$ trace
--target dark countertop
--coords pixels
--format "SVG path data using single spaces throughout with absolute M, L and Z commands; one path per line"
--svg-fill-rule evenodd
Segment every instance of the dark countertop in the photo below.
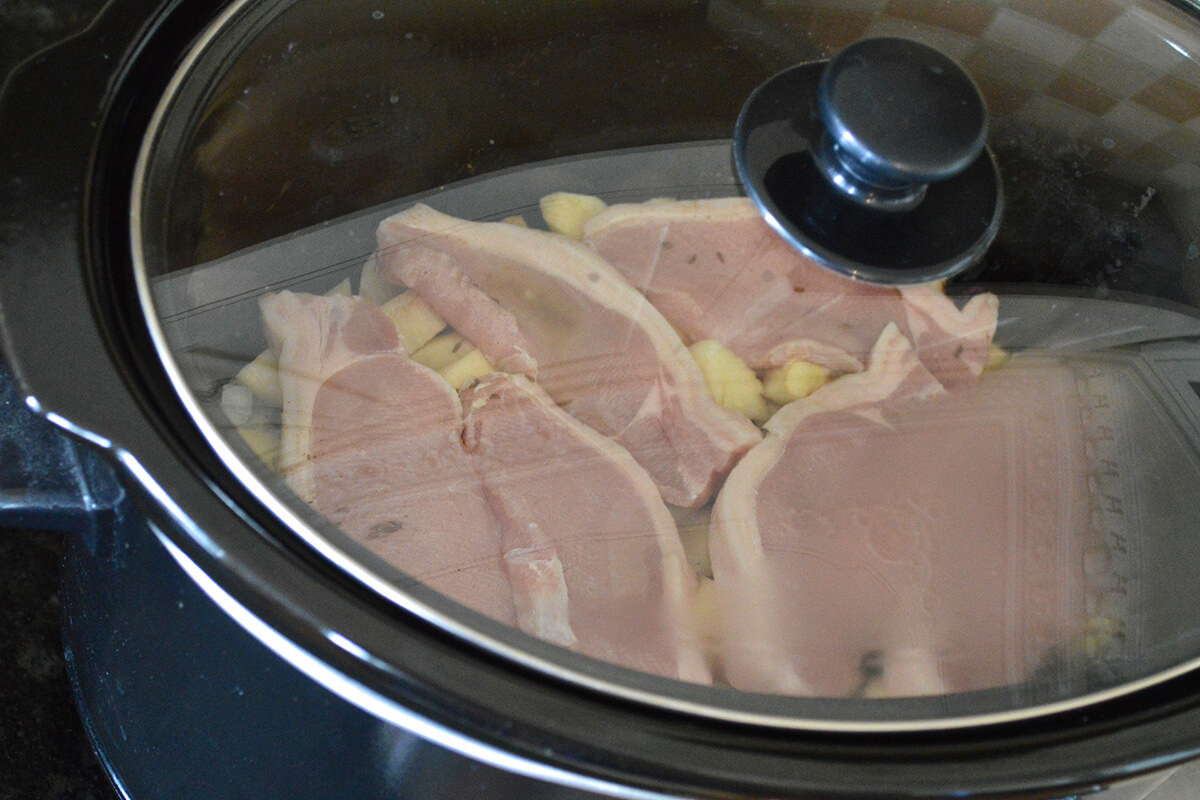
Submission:
M 4 624 L 0 626 L 0 648 L 6 656 L 0 661 L 0 800 L 108 800 L 117 796 L 93 756 L 71 695 L 60 640 L 59 606 L 57 596 L 61 550 L 59 535 L 0 529 L 0 608 L 4 608 Z
M 0 660 L 0 800 L 113 800 L 117 795 L 93 755 L 72 698 L 60 640 L 58 586 L 62 549 L 61 534 L 0 529 L 0 650 L 4 655 Z M 0 0 L 0 75 L 7 75 L 22 59 L 84 27 L 102 5 L 101 0 Z

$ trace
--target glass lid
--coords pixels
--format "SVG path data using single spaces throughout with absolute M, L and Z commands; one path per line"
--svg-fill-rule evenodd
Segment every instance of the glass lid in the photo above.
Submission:
M 558 677 L 647 703 L 756 724 L 845 731 L 973 726 L 1045 714 L 1133 691 L 1200 666 L 1200 604 L 1191 602 L 1200 541 L 1200 33 L 1185 4 L 1122 1 L 718 0 L 578 1 L 282 0 L 235 4 L 195 43 L 163 99 L 142 147 L 131 218 L 144 310 L 181 398 L 231 471 L 270 506 L 303 547 L 394 603 L 481 647 Z M 926 166 L 891 169 L 854 147 L 906 149 L 932 117 L 953 128 L 966 113 L 862 83 L 855 70 L 880 43 L 895 50 L 918 43 L 938 52 L 914 81 L 958 70 L 983 104 L 955 157 L 987 188 L 969 197 Z M 773 76 L 803 76 L 746 141 L 753 157 L 772 128 L 767 167 L 836 165 L 804 184 L 798 170 L 759 192 L 736 141 Z M 832 265 L 829 240 L 854 264 L 935 257 L 914 281 Z M 832 195 L 847 180 L 900 203 Z M 880 72 L 904 77 L 910 61 Z

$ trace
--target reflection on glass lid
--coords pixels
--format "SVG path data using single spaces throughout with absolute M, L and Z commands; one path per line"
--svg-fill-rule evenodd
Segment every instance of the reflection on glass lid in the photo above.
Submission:
M 1000 692 L 990 710 L 1063 701 L 1146 679 L 1196 659 L 1200 616 L 1167 603 L 1200 550 L 1184 541 L 1199 522 L 1192 498 L 1200 488 L 1200 297 L 1186 246 L 1200 206 L 1170 168 L 1139 161 L 1139 181 L 1160 172 L 1153 191 L 1103 175 L 1117 195 L 1098 189 L 1097 155 L 1036 118 L 1049 104 L 1012 106 L 1017 86 L 997 87 L 987 53 L 1015 46 L 1011 26 L 1034 13 L 1022 4 L 994 3 L 955 38 L 928 32 L 934 21 L 863 13 L 871 26 L 905 25 L 909 35 L 959 44 L 957 56 L 1000 110 L 992 141 L 1011 215 L 983 263 L 959 280 L 893 288 L 839 276 L 799 253 L 773 231 L 733 177 L 729 141 L 669 144 L 536 159 L 447 186 L 435 181 L 382 204 L 153 280 L 153 294 L 168 346 L 208 414 L 259 471 L 330 523 L 309 544 L 357 561 L 369 573 L 410 577 L 461 605 L 545 642 L 640 673 L 759 694 L 863 700 Z M 1078 44 L 1070 63 L 1108 49 L 1143 8 L 1132 4 L 1095 23 L 1091 35 L 1059 21 Z M 1099 230 L 1113 246 L 1152 243 L 1126 262 L 1092 265 Z M 1069 204 L 1079 213 L 1033 244 L 1024 239 Z M 789 26 L 787 8 L 765 16 Z

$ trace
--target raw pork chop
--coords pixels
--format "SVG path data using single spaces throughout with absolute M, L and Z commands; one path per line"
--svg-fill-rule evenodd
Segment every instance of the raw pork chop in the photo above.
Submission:
M 996 324 L 997 302 L 994 295 L 977 295 L 960 311 L 949 298 L 930 286 L 901 291 L 844 278 L 798 253 L 771 230 L 751 201 L 742 197 L 695 201 L 656 201 L 612 206 L 586 222 L 585 240 L 642 291 L 688 341 L 717 340 L 754 367 L 775 366 L 797 358 L 817 363 L 837 372 L 859 372 L 884 327 L 893 321 L 914 339 L 923 360 L 947 387 L 966 384 L 981 371 Z
M 687 614 L 697 585 L 673 522 L 651 479 L 623 448 L 563 412 L 541 389 L 524 377 L 497 373 L 484 378 L 463 393 L 467 442 L 492 507 L 504 530 L 505 559 L 513 586 L 519 621 L 527 632 L 564 644 L 588 655 L 649 672 L 707 683 L 710 678 Z M 552 592 L 536 592 L 538 585 L 554 586 Z
M 382 221 L 378 232 L 381 266 L 385 276 L 414 290 L 494 364 L 534 376 L 556 402 L 576 418 L 620 443 L 651 474 L 666 501 L 681 506 L 701 506 L 736 460 L 761 438 L 757 430 L 747 419 L 717 406 L 679 336 L 654 308 L 590 248 L 558 235 L 500 223 L 469 223 L 418 205 Z
M 845 697 L 863 689 L 865 664 L 881 658 L 887 694 L 915 695 L 996 687 L 1025 680 L 1048 654 L 1084 626 L 1082 555 L 1088 512 L 1079 401 L 1072 371 L 1052 362 L 1014 362 L 959 393 L 946 394 L 916 359 L 907 341 L 891 326 L 876 345 L 867 372 L 848 376 L 785 408 L 769 424 L 769 436 L 732 471 L 715 505 L 710 544 L 714 575 L 728 625 L 721 647 L 726 677 L 740 689 Z
M 569 416 L 522 376 L 491 375 L 460 396 L 436 373 L 408 359 L 393 327 L 377 308 L 359 298 L 302 296 L 285 291 L 261 301 L 269 336 L 278 358 L 284 405 L 284 476 L 295 491 L 346 533 L 410 575 L 463 604 L 548 641 L 629 667 L 700 682 L 710 680 L 687 618 L 695 585 L 671 518 L 647 473 L 620 447 Z
M 502 532 L 488 504 L 473 463 L 461 446 L 462 412 L 458 396 L 440 376 L 406 357 L 391 322 L 374 306 L 357 298 L 303 295 L 285 291 L 262 299 L 267 334 L 277 355 L 284 406 L 281 471 L 297 494 L 348 534 L 391 563 L 457 601 L 511 624 L 515 620 L 507 577 L 499 560 Z

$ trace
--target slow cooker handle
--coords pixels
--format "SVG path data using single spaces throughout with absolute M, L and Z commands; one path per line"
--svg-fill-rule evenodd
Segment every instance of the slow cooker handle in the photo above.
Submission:
M 135 56 L 149 51 L 145 43 L 179 3 L 175 0 L 109 0 L 87 29 L 31 57 L 0 82 L 0 317 L 0 527 L 79 533 L 91 552 L 102 557 L 114 552 L 127 517 L 133 513 L 129 483 L 114 455 L 125 442 L 108 441 L 117 432 L 147 428 L 136 422 L 138 409 L 111 358 L 112 330 L 99 324 L 99 288 L 108 293 L 115 282 L 86 268 L 101 248 L 100 225 L 88 218 L 99 186 L 117 186 L 108 175 L 119 169 L 106 136 L 117 136 L 117 123 L 132 117 L 134 98 L 114 91 Z M 174 45 L 223 0 L 200 0 L 192 9 L 197 16 L 165 33 L 159 46 L 173 58 Z
M 0 528 L 57 531 L 80 534 L 87 549 L 99 557 L 108 557 L 113 550 L 114 534 L 123 523 L 128 512 L 127 495 L 111 467 L 26 406 L 6 365 L 0 361 Z

